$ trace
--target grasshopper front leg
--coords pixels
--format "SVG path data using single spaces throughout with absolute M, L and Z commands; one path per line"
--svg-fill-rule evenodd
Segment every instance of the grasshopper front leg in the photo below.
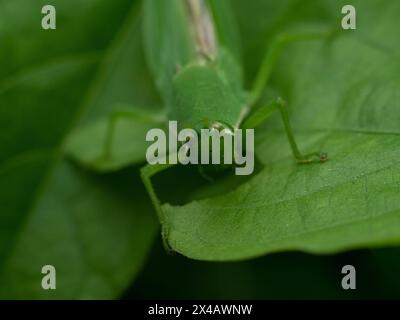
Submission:
M 257 109 L 253 109 L 255 105 L 260 98 L 264 89 L 266 86 L 274 68 L 283 50 L 288 44 L 299 41 L 311 40 L 327 38 L 333 34 L 332 31 L 324 31 L 320 32 L 289 34 L 282 35 L 276 38 L 272 43 L 269 50 L 265 53 L 260 70 L 251 89 L 248 101 L 241 120 L 241 128 L 254 128 L 259 125 L 271 116 L 276 111 L 280 111 L 281 116 L 293 155 L 299 163 L 311 163 L 318 159 L 321 163 L 328 159 L 327 153 L 321 152 L 316 152 L 309 154 L 303 155 L 300 151 L 297 145 L 290 122 L 288 113 L 285 102 L 279 98 L 274 102 Z
M 159 164 L 151 165 L 149 164 L 141 168 L 140 173 L 141 171 L 141 177 L 146 189 L 155 208 L 160 222 L 161 223 L 163 244 L 167 252 L 172 252 L 172 250 L 168 244 L 167 237 L 168 239 L 168 232 L 165 226 L 165 220 L 163 212 L 162 213 L 161 203 L 159 199 L 153 186 L 152 180 L 151 180 L 153 176 L 176 165 L 174 164 Z
M 282 99 L 278 98 L 277 100 L 260 108 L 254 110 L 244 121 L 241 126 L 242 129 L 248 129 L 255 128 L 261 124 L 269 118 L 274 112 L 279 111 L 281 115 L 284 126 L 288 139 L 293 155 L 298 162 L 304 164 L 311 163 L 317 160 L 321 162 L 325 162 L 328 158 L 327 154 L 323 152 L 314 152 L 309 154 L 303 155 L 300 151 L 296 142 L 290 122 L 289 117 L 286 106 L 286 104 Z

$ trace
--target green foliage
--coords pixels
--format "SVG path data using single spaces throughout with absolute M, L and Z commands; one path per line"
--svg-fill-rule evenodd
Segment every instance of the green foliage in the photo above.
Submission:
M 143 109 L 136 108 L 132 107 L 114 108 L 109 117 L 102 117 L 88 124 L 77 127 L 70 136 L 66 150 L 70 157 L 85 167 L 101 172 L 115 171 L 137 163 L 144 163 L 146 150 L 149 145 L 146 141 L 146 133 L 151 129 L 155 127 L 163 127 L 165 123 L 165 117 L 162 112 L 143 111 Z M 135 143 L 131 142 L 135 139 Z
M 76 1 L 53 1 L 59 12 L 60 32 L 44 32 L 40 27 L 40 14 L 36 19 L 32 12 L 40 13 L 42 1 L 21 1 L 1 1 L 0 21 L 12 27 L 0 28 L 1 46 L 2 63 L 0 85 L 0 131 L 0 190 L 1 195 L 0 208 L 0 298 L 117 298 L 137 273 L 151 244 L 157 229 L 157 225 L 137 172 L 130 170 L 114 176 L 95 176 L 76 167 L 64 158 L 65 141 L 73 122 L 89 121 L 109 111 L 111 105 L 124 103 L 135 104 L 153 103 L 151 85 L 144 89 L 131 90 L 138 79 L 147 85 L 145 76 L 128 82 L 132 74 L 141 70 L 140 55 L 135 53 L 136 60 L 130 54 L 139 47 L 126 39 L 137 39 L 138 3 L 129 1 L 112 2 L 100 0 L 86 2 Z M 53 264 L 57 271 L 57 291 L 47 291 L 41 288 L 42 265 Z M 75 25 L 91 26 L 78 32 L 73 32 Z
M 160 126 L 172 99 L 173 76 L 178 62 L 183 66 L 192 58 L 194 52 L 181 2 L 144 1 L 144 9 L 138 1 L 53 1 L 58 13 L 57 32 L 43 32 L 32 12 L 39 12 L 44 1 L 0 0 L 0 180 L 0 298 L 117 298 L 127 288 L 143 264 L 157 230 L 157 223 L 153 208 L 138 174 L 139 165 L 144 164 L 145 134 L 150 128 Z M 360 18 L 357 32 L 339 30 L 341 7 L 347 2 L 326 0 L 248 1 L 210 1 L 224 53 L 231 51 L 217 68 L 230 71 L 217 77 L 228 92 L 242 89 L 242 70 L 235 65 L 239 60 L 243 66 L 245 89 L 253 81 L 265 50 L 280 33 L 316 25 L 337 25 L 339 34 L 328 42 L 299 42 L 290 46 L 282 55 L 263 96 L 264 103 L 279 95 L 287 101 L 295 133 L 303 151 L 326 150 L 331 158 L 327 163 L 300 167 L 294 162 L 278 115 L 256 130 L 257 174 L 246 180 L 228 177 L 209 182 L 185 169 L 154 179 L 163 204 L 164 227 L 170 247 L 188 258 L 210 261 L 241 260 L 276 252 L 297 250 L 319 254 L 329 254 L 360 248 L 398 246 L 400 241 L 400 173 L 399 125 L 400 121 L 398 16 L 399 1 L 353 0 Z M 319 277 L 329 292 L 339 295 L 324 260 L 297 257 L 301 278 L 316 263 Z M 236 97 L 213 93 L 205 103 L 230 120 L 237 118 L 218 107 L 234 105 L 244 97 L 241 90 Z M 57 291 L 51 292 L 40 289 L 41 266 L 52 263 L 57 269 Z M 108 158 L 104 152 L 110 116 L 120 112 L 133 113 L 140 116 L 124 119 L 116 125 Z M 271 256 L 264 258 L 271 272 L 284 277 L 281 266 L 294 260 Z M 178 85 L 191 87 L 185 101 L 200 100 L 202 93 L 188 80 L 184 68 Z M 274 297 L 275 290 L 242 284 L 249 297 Z M 383 250 L 367 256 L 379 266 L 399 263 Z M 240 283 L 244 273 L 249 277 L 255 267 L 249 263 L 231 273 Z M 293 289 L 291 297 L 299 297 L 299 291 Z M 398 283 L 392 283 L 392 290 L 398 290 Z M 178 110 L 183 118 L 186 110 Z

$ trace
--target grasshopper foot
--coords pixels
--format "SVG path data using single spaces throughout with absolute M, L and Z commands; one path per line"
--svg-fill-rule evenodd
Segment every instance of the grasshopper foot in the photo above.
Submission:
M 313 153 L 309 154 L 297 159 L 298 163 L 303 164 L 309 164 L 313 163 L 318 162 L 322 163 L 327 161 L 328 159 L 328 154 L 324 152 L 320 152 L 316 153 Z

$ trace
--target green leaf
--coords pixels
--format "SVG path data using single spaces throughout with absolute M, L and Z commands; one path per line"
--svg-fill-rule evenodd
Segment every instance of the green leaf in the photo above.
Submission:
M 400 245 L 400 201 L 398 196 L 400 181 L 400 160 L 399 138 L 400 108 L 398 96 L 400 63 L 398 59 L 400 47 L 394 40 L 394 30 L 398 30 L 399 24 L 395 14 L 400 10 L 398 1 L 388 1 L 380 5 L 372 1 L 354 1 L 359 17 L 372 17 L 368 21 L 368 32 L 363 28 L 367 22 L 358 24 L 360 31 L 350 32 L 343 31 L 330 43 L 315 42 L 294 44 L 284 54 L 275 71 L 270 87 L 288 101 L 297 138 L 303 150 L 312 151 L 319 148 L 329 153 L 330 159 L 327 163 L 307 166 L 297 165 L 292 158 L 278 115 L 256 132 L 257 144 L 256 156 L 264 167 L 255 177 L 229 192 L 221 187 L 217 196 L 191 202 L 181 206 L 164 203 L 165 221 L 170 247 L 191 258 L 206 260 L 232 260 L 243 259 L 278 251 L 295 250 L 324 254 L 357 248 Z M 303 7 L 303 12 L 314 12 L 306 9 L 318 3 L 324 13 L 339 16 L 344 2 L 318 1 L 307 1 Z M 288 9 L 288 17 L 279 17 L 282 22 L 293 17 Z M 315 22 L 319 19 L 318 12 L 314 13 Z M 212 187 L 218 190 L 218 182 Z
M 114 113 L 88 124 L 76 128 L 70 137 L 66 151 L 72 158 L 80 164 L 93 170 L 101 172 L 115 171 L 136 164 L 144 163 L 146 151 L 149 144 L 146 140 L 146 135 L 149 130 L 156 127 L 162 128 L 165 124 L 165 116 L 162 111 L 158 113 L 144 112 L 142 109 L 122 107 L 120 108 L 115 108 Z
M 53 1 L 58 13 L 57 31 L 43 31 L 40 27 L 40 13 L 36 16 L 31 12 L 41 12 L 42 1 L 1 1 L 0 21 L 10 22 L 15 28 L 0 28 L 1 48 L 2 61 L 7 61 L 6 69 L 1 68 L 0 87 L 0 138 L 0 227 L 0 298 L 117 298 L 140 269 L 158 227 L 136 170 L 128 170 L 112 176 L 95 176 L 76 167 L 64 159 L 65 142 L 73 124 L 89 123 L 110 113 L 111 106 L 122 104 L 153 105 L 156 100 L 148 75 L 140 72 L 143 67 L 139 43 L 131 39 L 138 39 L 138 3 L 126 0 L 115 3 L 103 0 L 77 1 Z M 57 290 L 42 290 L 42 266 L 55 265 L 57 274 Z M 137 71 L 141 80 L 135 87 L 128 80 Z M 136 52 L 132 60 L 131 51 Z

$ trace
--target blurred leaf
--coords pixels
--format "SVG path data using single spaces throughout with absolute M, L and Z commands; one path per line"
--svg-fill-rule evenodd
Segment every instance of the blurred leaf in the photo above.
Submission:
M 302 43 L 291 46 L 284 54 L 275 72 L 271 87 L 289 101 L 293 121 L 300 145 L 306 151 L 321 149 L 329 152 L 330 161 L 322 165 L 300 166 L 293 162 L 278 115 L 267 124 L 264 129 L 257 131 L 257 156 L 265 168 L 250 180 L 230 192 L 212 198 L 195 201 L 182 206 L 163 205 L 170 246 L 188 257 L 205 260 L 237 260 L 283 250 L 299 250 L 316 253 L 330 253 L 356 248 L 400 244 L 400 201 L 398 196 L 400 181 L 400 162 L 399 135 L 400 109 L 398 96 L 400 63 L 398 59 L 400 48 L 392 39 L 393 30 L 398 30 L 399 22 L 395 15 L 400 9 L 399 1 L 386 1 L 379 12 L 375 0 L 354 2 L 360 17 L 374 15 L 374 19 L 366 25 L 361 17 L 359 27 L 361 31 L 351 32 L 344 31 L 330 43 Z M 317 3 L 327 12 L 340 17 L 341 8 L 344 2 L 316 1 L 307 1 L 303 11 Z M 361 30 L 368 27 L 368 33 Z
M 149 130 L 156 127 L 161 129 L 165 124 L 165 115 L 161 112 L 152 114 L 151 111 L 142 112 L 140 109 L 128 108 L 115 109 L 114 113 L 100 119 L 90 124 L 78 127 L 71 135 L 68 143 L 66 152 L 76 161 L 80 164 L 93 170 L 101 172 L 115 171 L 134 164 L 144 163 L 145 159 L 146 150 L 150 143 L 146 141 L 146 135 Z
M 243 57 L 242 61 L 246 71 L 247 81 L 251 84 L 257 72 L 265 52 L 266 46 L 270 43 L 273 37 L 286 31 L 292 31 L 303 25 L 318 24 L 335 24 L 340 25 L 341 11 L 341 6 L 339 11 L 335 12 L 327 7 L 326 1 L 322 0 L 292 0 L 270 1 L 251 1 L 231 0 L 241 32 L 241 38 Z M 328 5 L 338 8 L 338 1 L 333 4 Z
M 57 31 L 43 31 L 40 27 L 42 1 L 1 1 L 1 25 L 5 21 L 16 27 L 0 28 L 1 47 L 2 63 L 0 83 L 0 132 L 0 188 L 1 192 L 0 211 L 0 298 L 116 298 L 140 269 L 157 229 L 157 225 L 136 170 L 123 172 L 119 175 L 97 177 L 74 167 L 63 158 L 66 137 L 74 123 L 89 123 L 109 113 L 112 106 L 120 104 L 153 105 L 156 100 L 147 74 L 143 72 L 140 43 L 131 39 L 138 39 L 138 7 L 136 2 L 126 0 L 116 3 L 104 0 L 72 1 L 53 1 L 58 13 Z M 46 291 L 41 288 L 41 267 L 48 264 L 55 265 L 57 273 L 57 289 Z M 132 74 L 140 76 L 140 82 L 135 77 L 132 83 Z M 123 29 L 120 21 L 125 21 Z

